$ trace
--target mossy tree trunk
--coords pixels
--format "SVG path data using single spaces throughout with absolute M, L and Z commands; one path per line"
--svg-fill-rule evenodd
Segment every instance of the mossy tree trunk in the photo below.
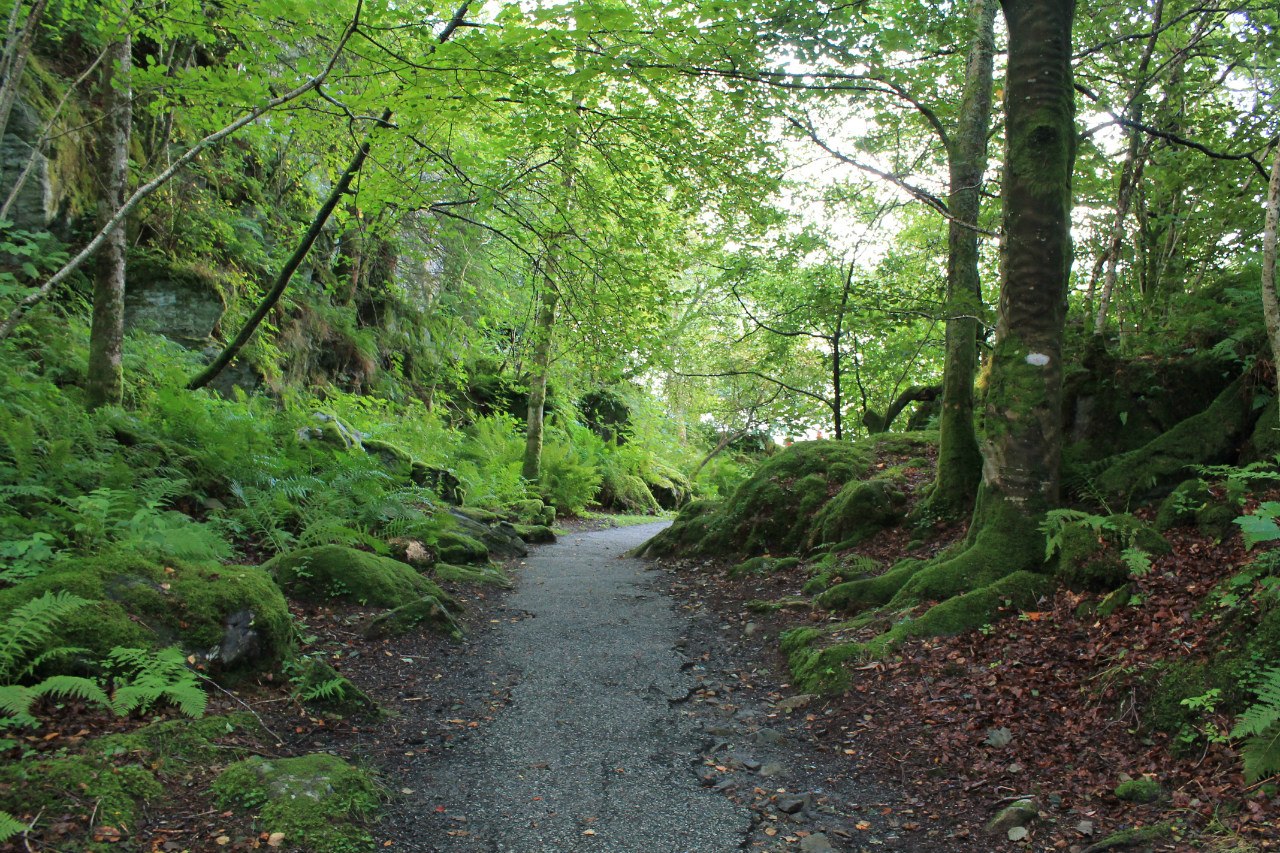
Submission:
M 124 301 L 126 281 L 126 229 L 121 227 L 111 232 L 97 259 L 86 388 L 88 405 L 92 408 L 120 403 L 123 395 L 122 349 L 124 330 Z M 128 162 L 132 120 L 132 94 L 131 90 L 132 40 L 127 29 L 111 48 L 104 79 L 104 111 L 99 140 L 99 165 L 102 188 L 99 204 L 99 222 L 105 226 L 123 207 L 127 193 L 129 173 Z
M 540 293 L 535 328 L 535 340 L 527 415 L 526 444 L 521 474 L 526 480 L 535 481 L 539 478 L 541 454 L 544 441 L 544 420 L 546 393 L 550 369 L 557 297 L 549 274 Z
M 1277 232 L 1280 225 L 1280 147 L 1278 147 L 1274 159 L 1269 182 L 1263 240 L 1262 296 L 1266 329 L 1274 363 L 1277 373 L 1277 386 L 1280 391 L 1280 299 L 1277 295 L 1276 277 L 1277 267 Z
M 944 378 L 939 422 L 940 442 L 936 479 L 928 502 L 928 513 L 944 517 L 958 516 L 970 509 L 981 477 L 981 456 L 975 431 L 973 385 L 976 368 L 979 321 L 982 305 L 977 227 L 981 204 L 981 192 L 987 165 L 987 140 L 992 106 L 994 34 L 997 0 L 972 0 L 971 15 L 972 32 L 960 113 L 954 135 L 948 142 L 950 193 L 948 203 L 952 218 L 949 222 L 946 341 Z
M 1058 500 L 1061 441 L 1061 349 L 1070 261 L 1071 176 L 1075 149 L 1074 104 L 1070 59 L 1074 0 L 1002 0 L 1010 36 L 1006 94 L 1006 153 L 1004 183 L 1004 236 L 999 313 L 985 409 L 982 478 L 966 548 L 955 556 L 869 580 L 852 581 L 831 591 L 845 610 L 884 604 L 897 608 L 928 601 L 940 602 L 916 620 L 900 623 L 866 648 L 880 650 L 907 636 L 922 633 L 952 633 L 978 626 L 994 618 L 1005 600 L 1027 607 L 1048 587 L 1042 574 L 1044 545 L 1038 522 Z

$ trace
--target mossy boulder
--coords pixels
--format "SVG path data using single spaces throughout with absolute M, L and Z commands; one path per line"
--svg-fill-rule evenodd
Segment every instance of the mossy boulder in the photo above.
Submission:
M 1155 520 L 1155 526 L 1158 530 L 1163 531 L 1176 527 L 1194 523 L 1197 513 L 1214 501 L 1214 495 L 1205 482 L 1197 478 L 1185 480 L 1176 486 L 1168 496 L 1160 503 Z
M 1205 410 L 1180 422 L 1141 447 L 1109 458 L 1098 465 L 1092 478 L 1093 487 L 1110 501 L 1123 504 L 1134 499 L 1168 494 L 1175 485 L 1183 481 L 1192 466 L 1234 462 L 1242 443 L 1252 427 L 1255 413 L 1245 380 L 1241 378 L 1231 383 Z
M 297 696 L 307 707 L 326 714 L 346 718 L 376 718 L 382 716 L 382 710 L 371 697 L 326 662 L 316 658 L 304 658 L 289 668 L 290 678 Z
M 393 559 L 337 545 L 325 545 L 294 550 L 278 556 L 263 565 L 289 597 L 302 601 L 317 602 L 339 600 L 384 607 L 394 607 L 406 601 L 424 596 L 445 597 L 436 585 L 416 572 L 411 566 Z
M 549 526 L 541 525 L 515 524 L 514 528 L 522 540 L 530 544 L 545 544 L 555 542 L 557 538 L 555 533 Z
M 92 813 L 96 835 L 67 840 L 70 845 L 61 849 L 100 851 L 119 848 L 139 822 L 145 803 L 163 795 L 164 789 L 151 770 L 141 764 L 119 761 L 96 755 L 77 755 L 48 760 L 32 760 L 0 764 L 0 809 L 24 820 L 41 815 L 82 816 L 86 823 Z
M 555 510 L 553 506 L 546 505 L 540 499 L 534 498 L 517 501 L 511 507 L 511 511 L 518 521 L 528 524 L 549 526 L 555 523 Z
M 217 672 L 272 666 L 290 652 L 292 645 L 291 622 L 285 599 L 267 572 L 259 568 L 169 561 L 163 566 L 136 554 L 109 552 L 90 558 L 64 560 L 36 578 L 0 592 L 0 615 L 6 614 L 23 602 L 51 591 L 64 590 L 96 603 L 67 617 L 58 627 L 53 643 L 85 648 L 94 659 L 102 659 L 113 647 L 160 647 L 176 644 L 206 661 Z
M 483 565 L 460 566 L 447 563 L 438 563 L 432 570 L 433 577 L 440 581 L 446 582 L 495 586 L 503 588 L 512 588 L 511 579 L 499 565 L 491 563 Z
M 454 507 L 449 514 L 455 529 L 442 531 L 437 541 L 442 561 L 454 563 L 487 563 L 490 557 L 501 560 L 520 558 L 528 556 L 528 550 L 515 527 L 508 523 L 495 518 L 492 523 L 484 523 L 473 518 Z M 458 550 L 448 551 L 445 546 L 446 539 L 456 546 L 468 548 L 470 552 L 465 556 Z M 479 543 L 480 549 L 476 548 L 474 543 Z
M 440 561 L 455 564 L 480 564 L 489 562 L 489 550 L 482 542 L 471 536 L 461 532 L 452 530 L 442 532 L 437 536 L 436 548 Z
M 1146 777 L 1141 777 L 1120 782 L 1114 789 L 1114 793 L 1117 798 L 1125 801 L 1143 804 L 1148 804 L 1156 802 L 1164 796 L 1163 788 L 1156 780 Z
M 752 557 L 729 570 L 729 576 L 735 578 L 750 575 L 764 575 L 787 570 L 801 564 L 801 559 L 794 557 L 775 558 L 766 556 Z
M 220 740 L 236 733 L 263 733 L 261 725 L 252 714 L 242 712 L 228 715 L 209 716 L 198 719 L 183 718 L 157 721 L 127 733 L 99 738 L 94 745 L 100 755 L 118 762 L 123 758 L 136 760 L 164 775 L 186 776 L 192 766 L 225 762 L 229 758 L 240 758 L 242 754 L 234 744 L 221 744 Z
M 675 524 L 655 537 L 642 552 L 655 557 L 667 553 L 734 555 L 746 556 L 800 551 L 807 543 L 813 518 L 846 484 L 866 474 L 874 457 L 870 445 L 821 440 L 796 443 L 767 459 L 727 500 L 714 504 L 696 502 L 686 507 Z
M 906 496 L 894 481 L 886 479 L 849 482 L 821 509 L 813 520 L 808 543 L 809 547 L 828 545 L 840 548 L 851 548 L 883 529 L 901 521 L 905 514 Z
M 1128 580 L 1132 570 L 1121 554 L 1127 549 L 1135 549 L 1151 557 L 1170 552 L 1169 543 L 1152 527 L 1131 514 L 1117 514 L 1106 518 L 1099 524 L 1093 519 L 1064 522 L 1058 534 L 1058 558 L 1055 575 L 1068 588 L 1079 591 L 1108 592 L 1124 585 Z
M 377 639 L 395 636 L 401 636 L 424 626 L 455 638 L 462 637 L 462 631 L 455 621 L 449 608 L 436 596 L 423 596 L 370 618 L 363 627 L 363 632 L 367 637 Z
M 332 755 L 318 753 L 289 759 L 270 760 L 255 756 L 231 765 L 216 780 L 213 787 L 219 805 L 224 808 L 236 807 L 255 812 L 260 830 L 272 833 L 283 833 L 286 845 L 316 853 L 351 853 L 373 849 L 375 845 L 366 827 L 380 809 L 379 789 L 370 774 Z

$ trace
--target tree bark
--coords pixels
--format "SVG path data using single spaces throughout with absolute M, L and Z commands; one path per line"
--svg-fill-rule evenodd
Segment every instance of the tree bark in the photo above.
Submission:
M 539 478 L 541 456 L 544 439 L 544 420 L 546 393 L 549 375 L 557 298 L 552 279 L 553 269 L 549 269 L 539 299 L 535 330 L 536 337 L 530 386 L 527 416 L 526 445 L 521 474 L 526 480 L 535 481 Z
M 982 309 L 978 226 L 982 186 L 987 165 L 987 142 L 992 106 L 994 34 L 997 0 L 973 0 L 971 7 L 973 32 L 969 50 L 961 108 L 956 129 L 948 147 L 950 192 L 949 199 L 947 310 L 944 376 L 940 419 L 940 444 L 936 478 L 927 504 L 930 515 L 956 517 L 971 509 L 981 476 L 981 455 L 974 426 L 973 383 L 977 365 L 979 318 Z
M 1280 298 L 1277 294 L 1276 276 L 1277 270 L 1277 231 L 1280 224 L 1280 145 L 1277 145 L 1268 187 L 1263 243 L 1262 296 L 1266 328 L 1275 368 L 1278 395 L 1280 399 Z
M 1074 96 L 1071 68 L 1071 31 L 1075 0 L 1002 0 L 1009 32 L 1006 108 L 1006 152 L 1001 294 L 985 415 L 983 486 L 991 499 L 1007 502 L 1030 520 L 1057 504 L 1060 494 L 1062 342 L 1071 255 L 1070 226 L 1072 179 L 1075 149 Z
M 863 423 L 869 433 L 874 434 L 887 432 L 906 406 L 913 402 L 926 402 L 936 400 L 943 389 L 937 385 L 928 386 L 911 386 L 899 394 L 889 405 L 884 415 L 869 410 L 863 414 Z
M 9 118 L 16 101 L 26 63 L 30 55 L 31 47 L 47 5 L 47 0 L 34 0 L 25 18 L 21 17 L 22 0 L 13 0 L 14 4 L 10 11 L 3 47 L 0 51 L 0 139 L 6 133 Z
M 126 281 L 126 231 L 122 226 L 112 231 L 97 260 L 86 385 L 87 403 L 90 408 L 120 404 L 123 394 L 122 348 L 124 331 L 124 301 Z M 99 144 L 99 167 L 104 189 L 99 201 L 99 224 L 111 221 L 123 207 L 128 190 L 129 166 L 128 157 L 132 122 L 131 61 L 132 43 L 130 34 L 126 30 L 114 45 L 104 78 L 105 106 Z

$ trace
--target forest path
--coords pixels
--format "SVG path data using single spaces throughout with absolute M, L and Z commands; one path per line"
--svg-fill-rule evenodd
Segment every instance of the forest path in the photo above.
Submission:
M 700 705 L 693 693 L 707 690 L 711 655 L 684 651 L 689 624 L 649 564 L 623 555 L 663 528 L 655 524 L 570 535 L 534 551 L 519 571 L 518 588 L 506 598 L 490 631 L 466 654 L 471 696 L 502 696 L 505 702 L 491 703 L 492 719 L 468 730 L 451 748 L 404 763 L 391 780 L 404 796 L 388 816 L 396 850 L 499 853 L 605 853 L 717 853 L 747 848 L 816 851 L 865 849 L 819 831 L 838 817 L 821 789 L 804 793 L 787 806 L 785 778 L 804 752 L 787 743 L 758 709 Z M 856 833 L 879 848 L 902 849 L 894 841 Z

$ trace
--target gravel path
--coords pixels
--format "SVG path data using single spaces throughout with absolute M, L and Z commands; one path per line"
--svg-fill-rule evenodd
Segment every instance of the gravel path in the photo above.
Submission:
M 440 833 L 417 849 L 445 851 L 556 851 L 626 851 L 711 853 L 740 850 L 751 829 L 750 811 L 701 785 L 691 766 L 699 755 L 700 733 L 672 705 L 687 696 L 695 685 L 676 649 L 681 625 L 669 599 L 655 588 L 643 562 L 621 556 L 662 528 L 659 524 L 574 535 L 533 553 L 522 572 L 518 590 L 506 601 L 508 611 L 522 612 L 527 618 L 504 621 L 489 640 L 490 671 L 513 684 L 508 706 L 480 733 L 420 771 L 421 793 L 432 798 L 423 808 L 452 821 L 452 834 Z

